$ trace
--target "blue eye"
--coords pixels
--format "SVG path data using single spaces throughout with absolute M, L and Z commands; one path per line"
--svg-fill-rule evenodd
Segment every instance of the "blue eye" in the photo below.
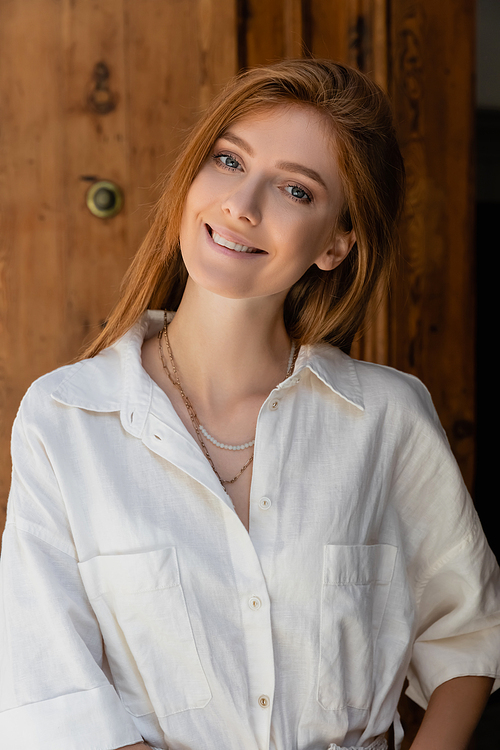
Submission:
M 234 157 L 227 153 L 221 153 L 217 154 L 214 154 L 213 157 L 220 165 L 226 168 L 232 170 L 237 169 L 242 166 Z
M 289 184 L 286 189 L 289 193 L 291 197 L 298 201 L 303 202 L 311 202 L 312 198 L 304 189 L 296 185 Z

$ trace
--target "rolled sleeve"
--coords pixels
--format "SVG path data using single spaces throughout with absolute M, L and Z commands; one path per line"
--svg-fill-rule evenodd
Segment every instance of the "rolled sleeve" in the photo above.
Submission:
M 50 750 L 63 747 L 67 750 L 108 750 L 143 741 L 141 735 L 120 700 L 110 680 L 100 629 L 82 583 L 72 540 L 55 479 L 41 442 L 26 433 L 19 414 L 13 432 L 13 478 L 0 561 L 0 743 L 11 750 Z
M 54 750 L 54 748 L 71 748 L 71 750 L 110 750 L 143 741 L 129 716 L 124 716 L 124 710 L 114 688 L 110 684 L 89 690 L 73 693 L 11 709 L 0 714 L 0 737 L 11 750 L 19 750 L 29 748 L 40 750 Z
M 499 609 L 500 571 L 478 522 L 474 531 L 453 549 L 446 553 L 428 574 L 419 587 L 418 618 L 418 629 L 408 675 L 409 684 L 407 695 L 425 709 L 431 695 L 438 685 L 456 677 L 472 675 L 495 677 L 494 690 L 500 687 L 500 613 Z
M 460 676 L 488 676 L 496 678 L 495 689 L 500 686 L 500 570 L 484 534 L 480 521 L 428 392 L 421 383 L 415 382 L 421 405 L 412 414 L 408 436 L 401 453 L 396 484 L 396 501 L 403 521 L 406 574 L 411 586 L 414 604 L 414 637 L 411 659 L 407 675 L 409 684 L 406 695 L 425 709 L 432 693 L 442 683 Z

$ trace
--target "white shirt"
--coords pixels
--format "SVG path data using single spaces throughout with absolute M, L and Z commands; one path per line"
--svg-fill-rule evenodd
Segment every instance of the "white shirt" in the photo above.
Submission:
M 416 378 L 385 367 L 353 360 L 328 344 L 301 348 L 294 373 L 271 392 L 258 414 L 248 534 L 203 453 L 164 394 L 141 367 L 141 343 L 162 328 L 162 312 L 148 312 L 126 336 L 93 359 L 62 368 L 36 381 L 24 398 L 13 431 L 13 477 L 1 563 L 0 745 L 11 750 L 106 750 L 145 740 L 154 748 L 177 750 L 324 750 L 340 747 L 387 747 L 380 737 L 392 723 L 406 674 L 411 698 L 424 707 L 436 685 L 461 674 L 500 676 L 500 575 L 426 389 Z

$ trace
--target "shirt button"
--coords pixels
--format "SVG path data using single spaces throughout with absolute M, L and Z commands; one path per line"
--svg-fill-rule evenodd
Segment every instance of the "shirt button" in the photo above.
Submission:
M 263 708 L 268 708 L 270 704 L 269 696 L 265 695 L 261 695 L 258 699 L 258 701 L 259 705 Z
M 250 609 L 255 610 L 259 610 L 261 607 L 262 603 L 259 597 L 254 596 L 249 599 L 248 602 Z
M 272 504 L 271 500 L 267 497 L 262 497 L 259 501 L 259 506 L 262 510 L 266 510 L 270 508 Z
M 271 401 L 269 405 L 270 410 L 274 410 L 278 409 L 279 403 L 279 401 L 275 399 L 276 400 Z

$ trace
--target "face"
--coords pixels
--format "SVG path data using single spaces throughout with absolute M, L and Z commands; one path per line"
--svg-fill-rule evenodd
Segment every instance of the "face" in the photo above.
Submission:
M 215 143 L 210 155 L 190 187 L 184 207 L 180 235 L 181 252 L 191 280 L 211 292 L 228 298 L 275 297 L 283 300 L 291 287 L 313 263 L 323 270 L 333 270 L 345 257 L 354 243 L 354 236 L 333 232 L 343 200 L 332 131 L 322 115 L 311 107 L 292 104 L 277 107 L 234 122 Z

